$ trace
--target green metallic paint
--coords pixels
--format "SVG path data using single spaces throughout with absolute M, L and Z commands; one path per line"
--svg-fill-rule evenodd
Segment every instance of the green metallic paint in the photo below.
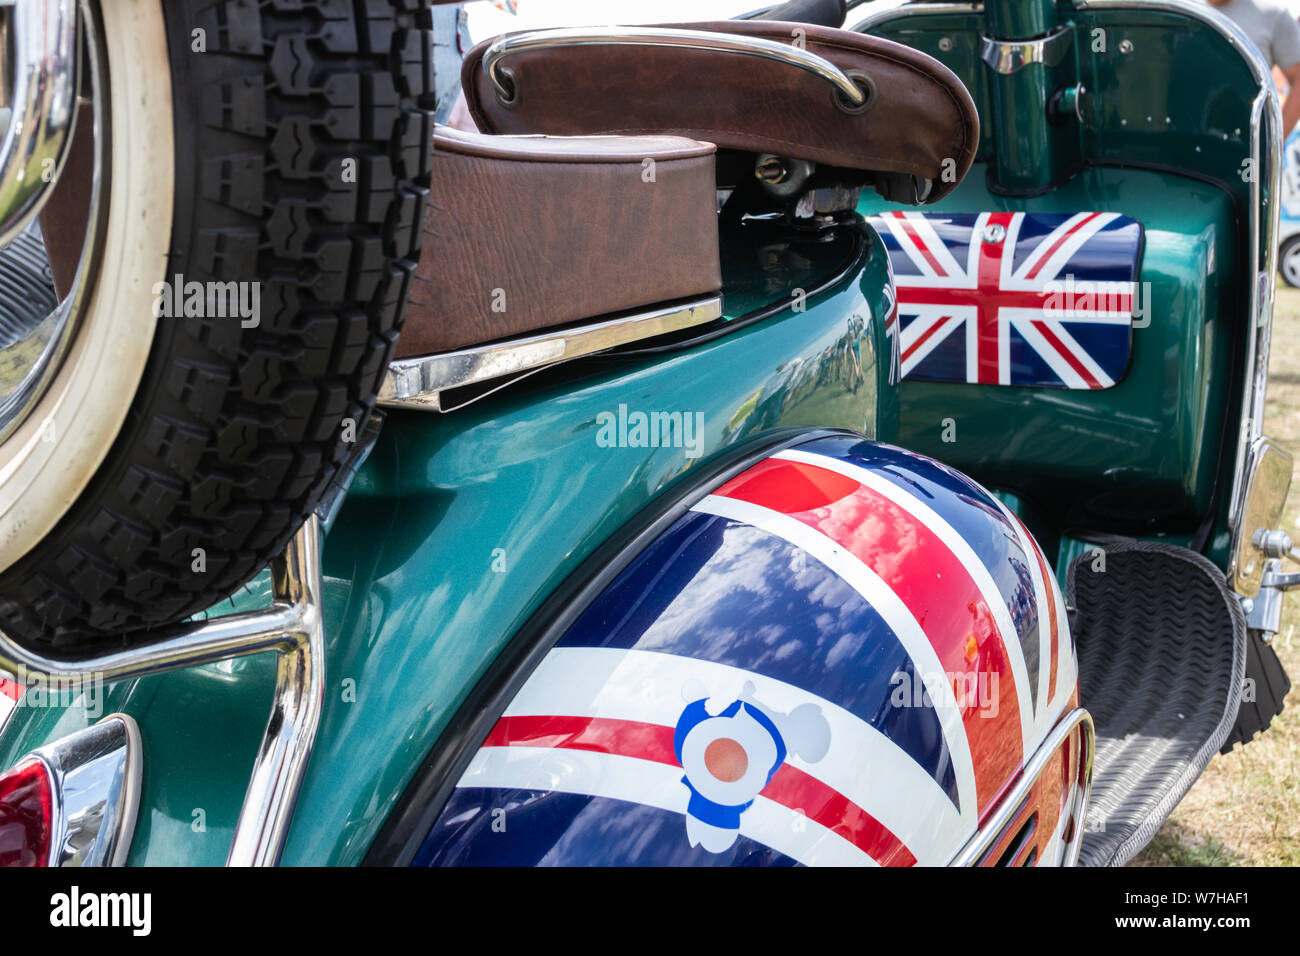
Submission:
M 466 691 L 543 599 L 597 547 L 651 500 L 674 492 L 693 472 L 792 428 L 841 426 L 997 471 L 1015 415 L 1034 426 L 1049 404 L 1071 437 L 1072 463 L 1059 439 L 1045 453 L 1084 499 L 1118 489 L 1135 461 L 1179 501 L 1179 521 L 1195 511 L 1215 470 L 1212 437 L 1195 423 L 1239 416 L 1239 389 L 1222 381 L 1228 336 L 1241 322 L 1242 221 L 1250 186 L 1241 178 L 1254 85 L 1244 64 L 1202 25 L 1158 10 L 1080 11 L 1061 0 L 1057 20 L 1075 23 L 1075 55 L 1026 94 L 995 92 L 977 50 L 985 19 L 978 13 L 902 14 L 872 31 L 913 45 L 946 63 L 969 85 L 983 120 L 979 168 L 940 208 L 1117 209 L 1143 220 L 1149 230 L 1143 277 L 1165 296 L 1178 321 L 1138 331 L 1132 375 L 1143 376 L 1164 358 L 1200 393 L 1161 392 L 1159 408 L 1117 389 L 1094 408 L 1075 395 L 1004 389 L 987 404 L 979 386 L 954 386 L 948 398 L 909 382 L 902 417 L 890 383 L 884 329 L 886 261 L 878 239 L 869 236 L 861 275 L 731 334 L 666 355 L 579 363 L 535 377 L 453 415 L 392 413 L 337 517 L 324 546 L 327 686 L 324 718 L 286 847 L 285 864 L 356 863 Z M 274 661 L 263 655 L 104 687 L 94 717 L 80 705 L 20 708 L 0 736 L 0 765 L 117 709 L 139 721 L 146 753 L 141 818 L 130 859 L 133 864 L 223 863 L 268 711 Z M 726 309 L 730 322 L 764 302 L 799 299 L 845 265 L 838 241 L 767 242 L 729 251 Z M 696 460 L 677 448 L 598 448 L 596 415 L 622 404 L 636 410 L 701 412 L 705 439 Z M 990 122 L 995 95 L 1016 111 L 1050 85 L 1081 81 L 1092 91 L 1082 99 L 1087 133 L 1074 122 L 1021 141 L 998 140 Z M 1062 531 L 1061 498 L 1023 474 L 1005 482 L 1004 497 L 1062 562 L 1084 545 Z M 996 198 L 986 187 L 985 168 L 1007 149 L 1016 151 L 1002 174 L 1067 186 L 1037 199 Z M 1003 36 L 1029 36 L 1048 20 L 1046 0 L 998 0 Z M 957 447 L 937 445 L 929 431 L 940 405 L 962 417 Z M 1222 564 L 1227 548 L 1225 500 L 1208 550 Z M 265 574 L 233 604 L 256 607 L 268 592 Z M 1182 170 L 1211 182 L 1120 167 L 1167 167 L 1171 156 Z M 1130 448 L 1134 457 L 1099 457 L 1109 441 Z M 1215 254 L 1215 280 L 1193 280 Z M 1119 431 L 1089 433 L 1099 414 Z M 1105 30 L 1106 53 L 1092 50 L 1095 29 Z M 1190 478 L 1175 474 L 1174 460 L 1192 462 Z M 1119 52 L 1126 37 L 1140 56 Z M 1079 174 L 1078 164 L 1108 164 Z
M 1025 143 L 1014 142 L 1018 159 L 1031 167 L 1012 171 L 1017 177 L 1059 183 L 1085 164 L 1159 168 L 1208 179 L 1228 190 L 1244 210 L 1251 197 L 1243 163 L 1250 158 L 1249 127 L 1252 103 L 1258 91 L 1249 66 L 1210 24 L 1177 13 L 1147 8 L 1138 0 L 1128 8 L 1077 8 L 1067 0 L 1059 0 L 1057 22 L 1073 26 L 1073 50 L 1053 72 L 1052 92 L 1083 82 L 1083 122 L 1073 118 L 1055 130 L 1054 150 L 1034 150 L 1030 144 L 1042 134 L 1026 130 L 1049 126 L 1046 116 L 1026 101 L 1016 103 L 1026 111 L 1011 115 L 1013 131 L 1001 132 L 1004 115 L 994 110 L 996 75 L 979 57 L 980 37 L 992 29 L 983 12 L 926 12 L 925 5 L 901 8 L 869 26 L 870 34 L 904 43 L 933 56 L 953 71 L 970 90 L 982 122 L 979 161 L 996 166 L 999 136 L 1027 138 Z M 1029 68 L 1014 75 L 1033 74 Z
M 1268 170 L 1250 170 L 1250 113 L 1259 89 L 1247 62 L 1212 26 L 1183 14 L 1142 7 L 1080 8 L 1067 0 L 1056 3 L 1055 21 L 1073 27 L 1073 49 L 1052 73 L 1053 92 L 1083 83 L 1082 122 L 1071 116 L 1053 126 L 1029 95 L 999 90 L 1000 78 L 977 57 L 981 33 L 1021 36 L 1049 22 L 1042 3 L 998 0 L 981 11 L 938 12 L 921 5 L 892 12 L 868 26 L 869 33 L 901 41 L 939 59 L 957 74 L 972 92 L 983 124 L 979 162 L 959 188 L 930 210 L 1118 211 L 1142 221 L 1147 232 L 1141 279 L 1152 283 L 1153 325 L 1135 330 L 1132 365 L 1118 387 L 1095 394 L 911 382 L 903 385 L 899 443 L 943 459 L 990 485 L 1014 491 L 1028 523 L 1051 555 L 1066 529 L 1119 532 L 1189 543 L 1200 531 L 1206 554 L 1223 568 L 1227 562 L 1229 496 L 1240 417 L 1249 294 L 1248 228 L 1252 173 L 1268 183 Z M 940 420 L 957 419 L 957 443 L 942 443 Z M 1045 195 L 1005 196 L 1008 177 L 1012 187 L 1030 193 L 1036 185 L 1055 184 Z M 859 208 L 864 214 L 892 207 L 871 196 Z
M 840 236 L 782 241 L 768 228 L 735 238 L 752 246 L 748 254 L 732 249 L 725 299 L 730 322 L 757 304 L 786 301 L 792 305 L 703 344 L 664 354 L 574 363 L 540 375 L 451 415 L 392 411 L 335 519 L 323 546 L 326 689 L 323 718 L 285 850 L 284 864 L 356 864 L 464 695 L 543 600 L 594 550 L 651 501 L 672 493 L 700 469 L 805 427 L 840 427 L 873 435 L 894 428 L 898 404 L 878 401 L 889 389 L 886 363 L 887 257 L 877 236 L 858 222 L 853 243 Z M 270 705 L 274 661 L 263 655 L 106 687 L 105 712 L 125 710 L 139 722 L 146 752 L 141 819 L 131 853 L 131 864 L 222 864 Z M 623 405 L 631 410 L 699 412 L 705 424 L 698 458 L 681 448 L 599 447 L 597 416 Z M 0 765 L 11 765 L 22 753 L 93 721 L 76 707 L 21 709 L 0 737 Z M 269 593 L 265 574 L 229 607 L 212 613 L 257 606 Z M 843 272 L 842 281 L 803 302 L 797 291 L 816 289 Z
M 0 738 L 0 766 L 9 767 L 27 751 L 96 723 L 105 715 L 116 712 L 132 714 L 141 726 L 144 755 L 141 807 L 129 865 L 220 865 L 225 862 L 244 791 L 269 709 L 274 677 L 274 661 L 268 654 L 108 685 L 87 682 L 60 699 L 62 706 L 50 706 L 37 700 L 17 708 Z M 30 678 L 29 694 L 42 683 Z M 255 602 L 242 601 L 239 610 Z
M 1008 74 L 999 73 L 982 65 L 988 84 L 988 118 L 994 143 L 992 163 L 988 170 L 989 188 L 1006 194 L 1030 195 L 1046 191 L 1078 167 L 1078 133 L 1064 124 L 1046 122 L 1053 93 L 1071 83 L 1077 70 L 1072 53 L 1051 67 L 1041 62 L 1030 63 Z M 986 32 L 990 39 L 1015 40 L 1040 37 L 1058 28 L 1054 0 L 1003 0 L 985 5 Z
M 1134 329 L 1129 370 L 1117 386 L 1099 391 L 1065 390 L 906 381 L 899 444 L 943 460 L 990 485 L 1014 490 L 1056 516 L 1061 526 L 1145 533 L 1192 530 L 1207 510 L 1220 462 L 1220 425 L 1230 402 L 1234 331 L 1233 293 L 1240 288 L 1221 264 L 1234 262 L 1233 244 L 1236 228 L 1228 196 L 1210 185 L 1147 171 L 1089 169 L 1057 190 L 1040 197 L 1016 199 L 988 194 L 972 174 L 941 204 L 944 211 L 1024 210 L 1043 213 L 1103 209 L 1119 210 L 1141 221 L 1146 232 L 1140 279 L 1149 284 L 1150 325 Z M 951 419 L 956 441 L 944 441 L 945 423 Z
M 1001 38 L 1035 38 L 1047 33 L 1056 26 L 1056 0 L 987 0 L 984 6 L 989 35 Z

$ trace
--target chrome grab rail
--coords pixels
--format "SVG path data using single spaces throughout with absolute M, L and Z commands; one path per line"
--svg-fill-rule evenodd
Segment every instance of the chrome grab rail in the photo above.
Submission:
M 660 46 L 741 54 L 772 60 L 802 69 L 826 80 L 855 108 L 865 106 L 870 96 L 847 75 L 828 60 L 798 46 L 764 38 L 675 28 L 615 26 L 570 28 L 532 31 L 502 36 L 491 45 L 483 56 L 483 67 L 499 99 L 507 105 L 513 102 L 518 92 L 504 82 L 500 61 L 511 55 L 530 50 L 567 46 L 606 45 L 637 46 Z
M 0 84 L 8 93 L 11 111 L 0 147 L 0 247 L 8 243 L 21 232 L 41 210 L 66 159 L 77 114 L 81 39 L 78 0 L 0 0 L 0 14 L 8 11 L 13 68 L 12 81 Z
M 971 2 L 933 3 L 908 3 L 879 10 L 868 14 L 850 28 L 846 27 L 850 32 L 866 34 L 873 27 L 897 16 L 906 16 L 918 14 L 971 14 L 982 13 L 983 0 L 975 0 Z
M 106 682 L 150 675 L 270 651 L 279 654 L 273 706 L 236 826 L 227 864 L 231 866 L 269 866 L 278 863 L 295 802 L 318 729 L 323 706 L 325 649 L 321 615 L 321 573 L 318 517 L 312 515 L 291 541 L 285 552 L 272 563 L 273 600 L 267 609 L 223 616 L 200 623 L 176 625 L 148 646 L 69 660 L 49 657 L 22 647 L 0 632 L 0 672 L 15 674 L 30 672 L 52 679 L 73 680 L 94 676 Z
M 1282 157 L 1281 114 L 1280 100 L 1270 78 L 1252 105 L 1251 126 L 1251 161 L 1254 173 L 1251 183 L 1250 255 L 1251 269 L 1250 316 L 1247 349 L 1247 376 L 1243 387 L 1241 431 L 1239 435 L 1229 513 L 1229 527 L 1235 532 L 1244 515 L 1247 476 L 1251 450 L 1262 434 L 1276 277 L 1276 236 L 1281 204 L 1280 198 Z M 1269 173 L 1267 198 L 1262 195 L 1261 175 L 1266 159 Z M 1265 213 L 1259 212 L 1262 202 L 1271 206 Z
M 1075 825 L 1063 853 L 1062 866 L 1076 865 L 1080 853 L 1092 781 L 1095 753 L 1095 730 L 1091 716 L 1085 708 L 1077 707 L 1062 717 L 1025 765 L 1014 786 L 1003 795 L 996 808 L 952 860 L 951 866 L 975 866 L 1005 833 L 1031 789 L 1055 756 L 1078 728 L 1082 729 L 1081 752 L 1076 767 L 1075 781 L 1078 787 L 1075 805 L 1064 807 L 1062 812 L 1074 814 Z

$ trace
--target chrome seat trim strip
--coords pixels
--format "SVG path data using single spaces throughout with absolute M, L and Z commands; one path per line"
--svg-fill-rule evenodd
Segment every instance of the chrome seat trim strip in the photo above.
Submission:
M 627 315 L 597 323 L 435 355 L 397 360 L 390 364 L 379 393 L 378 404 L 386 407 L 445 412 L 440 395 L 448 390 L 533 371 L 543 367 L 710 322 L 722 317 L 722 299 L 714 296 Z

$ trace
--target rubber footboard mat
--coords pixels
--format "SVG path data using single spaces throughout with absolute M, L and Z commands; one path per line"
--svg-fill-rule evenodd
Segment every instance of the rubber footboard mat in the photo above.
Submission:
M 1079 861 L 1081 865 L 1123 865 L 1148 843 L 1227 737 L 1239 705 L 1244 677 L 1246 626 L 1240 606 L 1220 571 L 1199 554 L 1171 545 L 1140 542 L 1107 543 L 1101 560 L 1094 548 L 1071 563 L 1067 584 L 1068 603 L 1076 610 L 1072 625 L 1079 659 L 1081 705 L 1089 710 L 1096 726 L 1097 744 L 1093 786 Z

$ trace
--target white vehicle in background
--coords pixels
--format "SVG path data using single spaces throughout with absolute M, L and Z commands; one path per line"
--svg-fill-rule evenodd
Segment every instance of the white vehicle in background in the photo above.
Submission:
M 1283 279 L 1290 286 L 1300 288 L 1300 127 L 1289 135 L 1283 146 L 1282 204 L 1280 213 L 1278 233 L 1279 239 L 1278 268 Z
M 1293 131 L 1285 140 L 1283 148 L 1282 201 L 1278 231 L 1279 250 L 1278 259 L 1278 269 L 1285 282 L 1291 287 L 1300 287 L 1300 135 Z M 1280 5 L 1284 6 L 1294 15 L 1300 17 L 1300 0 L 1280 0 Z

